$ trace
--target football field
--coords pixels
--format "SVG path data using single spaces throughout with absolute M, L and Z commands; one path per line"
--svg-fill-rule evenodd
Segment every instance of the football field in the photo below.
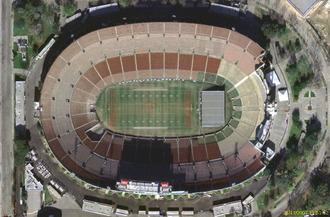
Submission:
M 209 87 L 211 84 L 190 81 L 164 80 L 165 81 L 134 82 L 110 85 L 100 94 L 96 104 L 98 118 L 103 125 L 113 131 L 125 134 L 163 137 L 195 135 L 200 133 L 199 109 L 200 105 L 200 92 L 202 88 Z

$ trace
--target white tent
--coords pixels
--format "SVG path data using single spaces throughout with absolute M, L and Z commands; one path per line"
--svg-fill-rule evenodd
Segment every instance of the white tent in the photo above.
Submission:
M 280 81 L 277 74 L 275 70 L 272 71 L 267 74 L 266 73 L 266 78 L 270 86 L 271 87 L 272 87 L 276 86 L 280 84 Z
M 280 90 L 278 91 L 279 101 L 282 101 L 280 102 L 284 101 L 288 101 L 289 99 L 288 93 L 287 89 L 283 89 L 285 90 Z

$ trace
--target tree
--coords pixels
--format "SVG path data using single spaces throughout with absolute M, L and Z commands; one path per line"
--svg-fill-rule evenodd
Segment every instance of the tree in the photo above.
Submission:
M 306 134 L 304 143 L 306 144 L 304 145 L 308 145 L 307 146 L 312 148 L 313 147 L 318 143 L 318 135 L 316 134 L 317 135 L 313 134 Z
M 286 167 L 288 171 L 293 171 L 297 166 L 299 162 L 300 158 L 299 154 L 295 153 L 292 153 L 289 157 L 286 162 Z
M 14 17 L 15 21 L 17 21 L 21 20 L 25 23 L 29 25 L 36 24 L 40 19 L 41 15 L 45 9 L 45 3 L 44 5 L 43 1 L 38 1 L 28 0 L 22 4 L 19 5 L 15 10 Z
M 56 4 L 52 7 L 54 12 L 57 13 L 57 14 L 61 12 L 61 9 L 59 5 Z
M 276 37 L 276 36 L 280 37 L 281 36 L 285 33 L 286 27 L 285 22 L 284 24 L 280 24 L 278 20 L 279 19 L 277 16 L 271 15 L 273 16 L 263 16 L 264 23 L 262 24 L 261 29 L 263 33 L 266 37 L 270 39 Z
M 71 16 L 75 13 L 75 7 L 74 3 L 70 2 L 66 2 L 68 3 L 63 4 L 63 15 L 68 17 Z

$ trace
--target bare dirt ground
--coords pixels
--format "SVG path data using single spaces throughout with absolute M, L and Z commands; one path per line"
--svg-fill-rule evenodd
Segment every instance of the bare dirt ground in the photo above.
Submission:
M 321 6 L 310 16 L 309 20 L 313 22 L 312 23 L 315 28 L 320 35 L 324 37 L 324 39 L 330 47 L 330 14 L 329 16 L 330 10 L 330 3 L 329 1 L 325 1 L 325 3 Z

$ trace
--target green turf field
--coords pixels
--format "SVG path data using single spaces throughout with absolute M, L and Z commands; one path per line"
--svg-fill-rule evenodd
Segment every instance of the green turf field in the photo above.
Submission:
M 110 85 L 101 93 L 96 103 L 96 109 L 97 115 L 102 125 L 111 130 L 117 132 L 142 136 L 151 136 L 166 137 L 179 136 L 200 135 L 198 134 L 213 132 L 221 128 L 201 128 L 199 119 L 200 93 L 202 89 L 206 89 L 215 85 L 213 84 L 199 82 L 175 80 L 164 80 L 162 81 L 134 82 Z

